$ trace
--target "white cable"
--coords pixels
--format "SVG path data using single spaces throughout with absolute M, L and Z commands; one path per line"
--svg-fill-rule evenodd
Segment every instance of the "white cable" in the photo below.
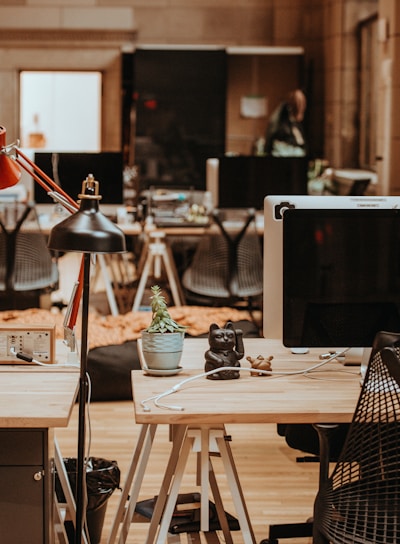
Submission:
M 88 388 L 87 395 L 86 409 L 88 433 L 87 434 L 88 438 L 86 458 L 89 459 L 90 455 L 91 446 L 92 438 L 92 430 L 90 413 L 90 409 L 92 390 L 92 384 L 89 373 L 87 372 L 86 371 L 86 376 Z
M 80 363 L 65 363 L 61 364 L 57 363 L 46 363 L 38 360 L 31 356 L 21 352 L 16 352 L 13 346 L 10 349 L 10 353 L 16 358 L 21 360 L 41 366 L 58 367 L 75 367 L 79 368 Z
M 256 372 L 259 374 L 264 374 L 270 376 L 301 375 L 306 375 L 312 372 L 335 359 L 350 349 L 347 348 L 339 352 L 336 352 L 322 361 L 304 370 L 280 372 L 257 369 L 246 367 L 219 367 L 209 371 L 184 379 L 171 388 L 161 393 L 148 398 L 141 401 L 141 405 L 144 411 L 149 412 L 150 408 L 148 402 L 153 401 L 156 407 L 180 411 L 184 411 L 184 407 L 175 405 L 168 405 L 160 402 L 161 399 L 180 390 L 182 386 L 192 381 L 223 371 L 243 371 Z

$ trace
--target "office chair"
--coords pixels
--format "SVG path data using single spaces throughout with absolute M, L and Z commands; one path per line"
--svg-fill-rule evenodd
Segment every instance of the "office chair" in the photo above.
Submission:
M 370 184 L 371 180 L 370 178 L 365 178 L 367 179 L 363 179 L 355 180 L 352 185 L 348 193 L 349 196 L 361 196 L 365 195 Z
M 347 435 L 349 424 L 329 424 L 325 425 L 297 424 L 277 424 L 277 430 L 279 435 L 284 437 L 289 447 L 298 450 L 303 453 L 296 458 L 297 463 L 315 462 L 319 463 L 319 476 L 320 482 L 326 479 L 329 469 L 329 464 L 336 461 L 338 459 Z M 287 539 L 309 537 L 313 536 L 313 518 L 311 517 L 303 522 L 291 522 L 270 524 L 268 538 L 262 540 L 260 544 L 279 544 L 280 539 Z
M 315 460 L 320 461 L 318 496 L 329 482 L 329 462 L 337 462 L 337 466 L 342 462 L 344 467 L 352 468 L 351 460 L 359 459 L 358 454 L 346 445 L 352 441 L 362 449 L 357 443 L 358 437 L 350 438 L 354 424 L 355 415 L 351 424 L 329 425 L 315 425 L 315 433 L 310 433 L 310 425 L 296 425 L 278 426 L 278 432 L 287 439 L 288 444 L 296 449 L 301 449 L 316 456 Z M 313 544 L 328 544 L 328 540 L 318 530 L 318 520 L 315 506 L 314 511 L 314 517 L 304 522 L 269 525 L 269 538 L 262 540 L 260 544 L 278 544 L 279 539 L 285 539 L 314 536 Z M 400 345 L 400 334 L 394 333 L 380 332 L 375 337 L 370 357 L 370 366 L 375 358 L 379 358 L 380 351 L 389 346 Z M 369 540 L 354 540 L 350 537 L 346 540 L 332 540 L 332 544 L 372 544 L 379 541 Z M 396 432 L 393 437 L 394 442 L 399 437 L 396 423 Z M 366 386 L 366 376 L 360 398 Z M 382 397 L 380 400 L 382 404 L 387 401 Z M 372 444 L 363 446 L 371 449 Z M 398 346 L 395 353 L 400 354 Z M 379 403 L 379 396 L 375 396 Z M 400 395 L 400 387 L 397 391 Z
M 260 241 L 255 228 L 255 209 L 244 210 L 244 218 L 240 221 L 234 220 L 234 228 L 230 229 L 224 223 L 221 211 L 215 210 L 211 217 L 218 228 L 217 232 L 211 229 L 209 234 L 204 235 L 198 244 L 191 263 L 183 273 L 182 282 L 187 300 L 200 303 L 205 303 L 212 306 L 225 305 L 233 305 L 240 301 L 247 301 L 249 310 L 253 309 L 253 302 L 255 298 L 262 296 L 263 288 L 263 262 Z
M 376 544 L 394 544 L 400 542 L 400 448 L 400 429 L 399 425 L 400 409 L 400 334 L 390 333 L 379 333 L 375 340 L 367 371 L 344 447 L 330 477 L 322 482 L 315 502 L 314 515 L 314 544 L 345 544 L 349 543 Z
M 58 268 L 55 260 L 47 247 L 45 236 L 41 233 L 35 208 L 31 205 L 19 203 L 9 203 L 1 205 L 0 210 L 0 287 L 1 297 L 8 309 L 25 309 L 31 306 L 33 298 L 37 300 L 41 293 L 55 289 L 58 281 Z

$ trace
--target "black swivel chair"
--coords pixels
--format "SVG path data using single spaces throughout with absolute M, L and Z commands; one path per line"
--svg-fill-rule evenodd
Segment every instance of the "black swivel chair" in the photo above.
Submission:
M 317 425 L 319 448 L 314 436 L 308 433 L 309 443 L 305 443 L 306 436 L 301 434 L 301 428 L 296 425 L 288 425 L 285 432 L 292 427 L 292 435 L 287 434 L 290 444 L 294 443 L 310 453 L 320 454 L 320 473 L 318 494 L 315 502 L 313 518 L 303 523 L 270 525 L 269 538 L 259 544 L 278 544 L 278 538 L 290 538 L 312 536 L 314 544 L 397 544 L 400 540 L 400 429 L 399 425 L 400 411 L 400 334 L 381 332 L 375 338 L 366 375 L 352 422 L 348 425 Z M 337 455 L 336 466 L 329 478 L 329 463 Z M 340 444 L 344 444 L 339 453 Z
M 338 424 L 320 425 L 314 426 L 310 424 L 278 424 L 277 429 L 280 436 L 284 437 L 289 447 L 302 452 L 296 459 L 297 463 L 310 462 L 320 462 L 319 468 L 320 480 L 324 479 L 329 469 L 329 463 L 337 460 L 341 451 L 346 438 L 349 426 L 348 424 Z M 313 533 L 313 519 L 311 518 L 303 522 L 291 522 L 279 524 L 271 524 L 269 527 L 269 535 L 267 539 L 263 539 L 260 544 L 278 544 L 281 539 L 287 539 L 307 537 L 311 537 Z
M 355 180 L 352 185 L 348 193 L 349 196 L 361 196 L 365 195 L 368 188 L 370 184 L 371 180 L 370 178 L 365 178 L 367 179 L 363 179 Z
M 314 544 L 397 544 L 400 540 L 400 341 L 400 334 L 390 333 L 379 333 L 376 338 L 359 398 L 345 444 L 338 461 L 330 477 L 322 481 L 315 503 L 314 512 Z
M 25 309 L 39 304 L 41 294 L 57 288 L 59 276 L 57 262 L 47 247 L 47 242 L 45 237 L 40 231 L 39 223 L 34 206 L 20 203 L 7 203 L 0 206 L 0 309 Z

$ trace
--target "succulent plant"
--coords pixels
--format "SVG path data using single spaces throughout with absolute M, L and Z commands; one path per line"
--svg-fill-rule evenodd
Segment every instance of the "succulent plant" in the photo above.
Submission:
M 145 330 L 150 333 L 162 333 L 185 332 L 187 327 L 179 324 L 170 316 L 165 298 L 162 293 L 161 288 L 157 285 L 151 287 L 152 296 L 151 297 L 152 320 L 150 326 Z

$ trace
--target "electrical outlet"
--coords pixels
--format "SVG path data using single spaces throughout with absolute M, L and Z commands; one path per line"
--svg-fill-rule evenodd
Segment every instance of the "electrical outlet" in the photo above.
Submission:
M 31 325 L 23 324 L 19 325 L 13 324 L 0 324 L 0 364 L 27 364 L 27 362 L 18 358 L 13 354 L 13 350 L 17 353 L 22 353 L 43 363 L 52 364 L 55 362 L 55 326 L 39 325 Z

